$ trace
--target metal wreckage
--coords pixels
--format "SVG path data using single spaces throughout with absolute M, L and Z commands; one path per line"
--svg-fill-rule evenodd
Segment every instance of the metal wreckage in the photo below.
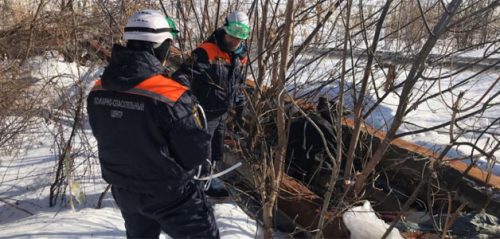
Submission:
M 398 138 L 392 141 L 376 171 L 372 185 L 366 188 L 363 198 L 372 202 L 373 208 L 379 217 L 389 224 L 401 213 L 402 217 L 395 224 L 404 238 L 434 238 L 441 237 L 443 230 L 455 237 L 462 238 L 480 237 L 485 238 L 497 238 L 500 234 L 500 177 L 476 167 L 474 162 L 470 164 L 445 156 L 419 145 Z M 289 235 L 293 238 L 312 238 L 317 227 L 320 214 L 333 165 L 326 158 L 324 144 L 316 128 L 307 126 L 311 119 L 321 130 L 333 152 L 337 144 L 331 116 L 336 114 L 335 107 L 321 98 L 318 106 L 308 103 L 299 105 L 310 119 L 298 114 L 291 116 L 285 165 L 285 175 L 281 182 L 273 225 L 276 229 Z M 248 214 L 259 222 L 262 222 L 262 206 L 258 188 L 253 177 L 255 171 L 251 161 L 245 160 L 241 152 L 241 145 L 245 143 L 246 138 L 240 133 L 233 132 L 230 121 L 225 141 L 226 149 L 224 161 L 217 165 L 221 171 L 242 162 L 241 167 L 221 177 L 225 182 L 233 200 Z M 326 214 L 327 221 L 322 232 L 324 238 L 348 238 L 351 233 L 342 221 L 342 213 L 350 206 L 341 203 L 343 190 L 340 181 L 335 187 L 337 194 L 333 195 L 331 205 L 343 205 L 342 209 L 330 207 Z M 354 164 L 355 170 L 360 170 L 384 138 L 386 133 L 364 124 L 361 128 L 360 144 Z M 349 144 L 351 134 L 354 128 L 354 121 L 347 116 L 342 116 L 342 142 L 344 149 Z M 421 180 L 427 180 L 415 201 L 408 210 L 402 211 L 403 206 Z M 109 59 L 110 53 L 97 42 L 91 41 L 86 45 L 105 60 Z M 168 60 L 174 67 L 181 64 L 180 50 L 173 49 Z M 423 178 L 425 168 L 430 160 L 436 160 L 437 164 L 430 179 Z M 250 88 L 256 86 L 251 81 L 247 81 Z
M 451 235 L 467 238 L 480 235 L 492 238 L 500 235 L 499 219 L 500 215 L 500 177 L 470 164 L 441 155 L 422 146 L 400 139 L 394 139 L 384 155 L 383 159 L 377 168 L 372 185 L 367 187 L 363 198 L 370 201 L 378 215 L 390 225 L 401 212 L 403 216 L 395 225 L 404 237 L 412 238 L 422 236 L 441 235 L 448 215 L 454 219 L 453 224 L 446 226 Z M 330 117 L 336 114 L 335 106 L 329 105 L 324 98 L 320 98 L 318 105 L 302 104 L 301 109 L 307 112 L 308 119 L 301 114 L 291 115 L 285 166 L 286 174 L 281 182 L 275 218 L 275 225 L 278 230 L 288 233 L 293 237 L 303 238 L 313 237 L 312 231 L 316 230 L 323 201 L 333 167 L 325 153 L 325 147 L 318 130 L 310 125 L 310 119 L 320 128 L 331 151 L 335 151 L 335 125 Z M 258 186 L 252 176 L 255 170 L 250 161 L 244 159 L 240 150 L 246 139 L 230 131 L 226 137 L 227 151 L 221 169 L 242 161 L 243 167 L 223 177 L 235 200 L 243 208 L 257 219 L 262 217 Z M 331 205 L 342 205 L 342 208 L 330 208 L 326 216 L 328 222 L 323 229 L 323 237 L 328 238 L 348 238 L 349 233 L 342 220 L 342 214 L 348 206 L 339 201 L 343 198 L 342 180 L 338 180 L 335 189 L 336 193 L 331 201 Z M 359 171 L 385 137 L 386 133 L 364 124 L 361 129 L 361 146 L 356 153 L 355 168 Z M 426 183 L 409 210 L 403 212 L 403 206 L 422 179 L 426 166 L 431 159 L 437 162 L 435 169 L 430 180 Z M 345 115 L 342 119 L 342 134 L 343 147 L 346 152 L 354 126 L 354 121 Z

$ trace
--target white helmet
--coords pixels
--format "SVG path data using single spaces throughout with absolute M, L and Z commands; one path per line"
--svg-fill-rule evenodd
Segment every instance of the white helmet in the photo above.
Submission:
M 123 39 L 128 41 L 129 40 L 137 40 L 151 42 L 155 43 L 155 45 L 159 45 L 168 39 L 174 39 L 178 32 L 172 19 L 168 18 L 159 11 L 156 10 L 146 9 L 137 12 L 129 18 L 124 30 Z

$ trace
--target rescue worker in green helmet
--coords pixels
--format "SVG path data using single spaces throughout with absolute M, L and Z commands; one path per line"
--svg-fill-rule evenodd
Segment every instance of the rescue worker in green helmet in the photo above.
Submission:
M 194 50 L 192 51 L 191 58 L 182 65 L 179 70 L 174 73 L 174 78 L 191 89 L 197 100 L 205 110 L 208 125 L 208 129 L 211 135 L 211 149 L 210 158 L 212 162 L 222 161 L 223 157 L 224 138 L 226 130 L 226 121 L 228 117 L 228 112 L 233 109 L 240 114 L 246 102 L 243 90 L 245 86 L 245 76 L 244 72 L 247 62 L 247 50 L 245 41 L 250 35 L 250 25 L 248 16 L 244 13 L 240 11 L 233 11 L 226 17 L 224 26 L 218 29 L 206 40 Z M 207 191 L 207 195 L 214 197 L 224 197 L 229 195 L 222 181 L 215 179 L 211 183 L 210 187 Z

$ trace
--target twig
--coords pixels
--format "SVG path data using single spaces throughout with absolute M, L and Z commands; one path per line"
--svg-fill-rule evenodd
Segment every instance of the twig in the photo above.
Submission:
M 111 188 L 111 184 L 108 184 L 104 191 L 101 193 L 97 202 L 97 204 L 95 208 L 97 209 L 101 209 L 102 207 L 102 202 L 105 196 L 110 189 Z
M 24 212 L 30 215 L 34 215 L 35 214 L 31 212 L 23 208 L 22 208 L 15 204 L 9 202 L 5 199 L 4 198 L 0 198 L 0 201 L 6 204 L 7 205 L 12 207 L 16 209 Z

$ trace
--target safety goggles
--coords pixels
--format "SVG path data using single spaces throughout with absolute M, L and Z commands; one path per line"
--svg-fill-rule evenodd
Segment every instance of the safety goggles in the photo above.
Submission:
M 244 40 L 248 38 L 250 33 L 250 28 L 246 25 L 240 22 L 228 22 L 224 28 L 226 33 L 231 36 Z

